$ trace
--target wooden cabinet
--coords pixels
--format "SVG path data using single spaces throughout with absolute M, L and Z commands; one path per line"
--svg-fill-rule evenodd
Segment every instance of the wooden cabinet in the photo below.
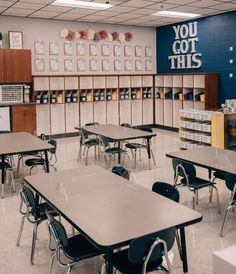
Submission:
M 28 132 L 32 134 L 35 134 L 36 132 L 36 106 L 34 105 L 22 105 L 18 106 L 12 106 L 12 128 L 13 132 L 21 132 L 23 131 Z
M 5 49 L 1 49 L 0 52 L 0 82 L 5 83 L 27 83 L 31 82 L 32 78 L 31 73 L 31 51 L 29 50 L 19 50 Z

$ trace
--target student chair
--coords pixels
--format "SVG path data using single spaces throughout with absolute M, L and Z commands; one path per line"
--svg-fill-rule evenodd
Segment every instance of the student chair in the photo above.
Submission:
M 220 209 L 219 196 L 217 188 L 215 185 L 215 183 L 201 178 L 196 176 L 196 170 L 193 164 L 189 163 L 189 162 L 177 159 L 173 158 L 175 159 L 172 159 L 172 164 L 174 171 L 174 184 L 175 186 L 179 186 L 181 185 L 187 187 L 193 194 L 193 209 L 195 209 L 196 202 L 197 204 L 198 202 L 198 191 L 201 189 L 206 188 L 206 187 L 210 189 L 210 197 L 209 202 L 211 202 L 212 195 L 213 189 L 215 190 L 217 195 L 218 213 L 220 213 Z M 179 177 L 180 181 L 178 182 Z
M 26 219 L 31 223 L 34 225 L 31 252 L 31 256 L 30 263 L 34 265 L 34 259 L 35 249 L 37 237 L 37 231 L 38 227 L 43 221 L 47 220 L 46 211 L 46 210 L 50 211 L 53 216 L 58 216 L 58 213 L 51 208 L 46 202 L 40 203 L 36 209 L 36 199 L 34 193 L 27 187 L 25 186 L 24 185 L 20 191 L 21 202 L 20 205 L 20 212 L 23 216 L 22 217 L 19 231 L 17 240 L 16 245 L 19 246 L 23 229 L 25 219 Z M 23 211 L 23 205 L 25 205 L 26 211 Z M 39 214 L 37 216 L 37 210 Z
M 112 173 L 113 173 L 126 179 L 129 180 L 130 176 L 129 171 L 125 168 L 122 166 L 113 166 L 112 171 L 111 169 Z

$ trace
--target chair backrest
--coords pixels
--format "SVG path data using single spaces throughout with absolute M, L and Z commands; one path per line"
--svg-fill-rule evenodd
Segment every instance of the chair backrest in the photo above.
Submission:
M 30 211 L 31 208 L 31 211 L 35 209 L 36 207 L 36 201 L 34 193 L 33 194 L 32 190 L 25 186 L 24 185 L 20 191 L 20 195 L 22 200 L 25 204 L 29 211 Z
M 193 164 L 189 163 L 189 162 L 174 158 L 172 160 L 172 165 L 174 170 L 175 176 L 175 177 L 179 175 L 179 176 L 184 177 L 187 175 L 187 176 L 191 178 L 196 177 L 196 170 Z
M 170 184 L 163 182 L 155 182 L 152 187 L 152 191 L 159 194 L 176 202 L 179 202 L 180 196 L 178 189 L 174 186 Z
M 61 248 L 66 248 L 64 247 L 68 246 L 68 237 L 65 229 L 63 225 L 52 216 L 49 211 L 46 211 L 46 213 L 48 220 L 48 225 L 51 233 L 56 243 L 58 248 L 63 247 Z
M 79 128 L 79 135 L 81 138 L 81 142 L 82 144 L 84 140 L 88 138 L 88 133 L 85 129 L 81 128 Z
M 233 191 L 236 183 L 236 174 L 228 173 L 227 173 L 225 177 L 225 181 L 227 188 L 231 191 Z
M 89 122 L 91 123 L 86 123 L 85 126 L 99 125 L 99 123 L 97 122 Z
M 53 154 L 56 154 L 57 146 L 57 141 L 55 139 L 51 139 L 47 142 L 53 146 L 53 148 L 49 149 L 49 152 Z
M 122 166 L 114 166 L 111 171 L 113 171 L 111 172 L 122 177 L 128 180 L 129 180 L 130 176 L 129 171 Z
M 46 140 L 47 139 L 45 134 L 43 133 L 42 133 L 37 137 L 42 140 Z
M 139 129 L 146 132 L 153 133 L 153 132 L 152 128 L 148 127 L 140 127 Z M 148 137 L 144 137 L 144 139 L 146 139 L 147 141 L 147 139 L 151 140 L 152 138 L 152 136 Z
M 109 139 L 107 137 L 100 135 L 99 137 L 98 135 L 99 142 L 101 146 L 105 147 L 109 146 Z
M 132 126 L 128 123 L 123 123 L 119 126 L 130 128 L 132 128 Z
M 128 258 L 131 263 L 138 264 L 143 264 L 144 260 L 147 255 L 150 248 L 157 238 L 159 238 L 165 241 L 167 246 L 167 250 L 169 251 L 172 247 L 174 243 L 175 239 L 175 233 L 176 229 L 175 228 L 171 228 L 162 231 L 134 239 L 131 243 L 129 249 L 128 254 Z M 149 262 L 154 262 L 161 259 L 163 254 L 163 245 L 159 245 L 155 247 L 149 260 Z

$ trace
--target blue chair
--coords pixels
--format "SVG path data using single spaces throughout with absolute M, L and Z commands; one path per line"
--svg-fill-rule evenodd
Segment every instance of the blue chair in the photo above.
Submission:
M 175 239 L 175 228 L 171 228 L 162 231 L 134 239 L 130 244 L 129 248 L 120 251 L 113 254 L 113 258 L 112 259 L 114 267 L 120 272 L 126 274 L 143 274 L 151 272 L 155 270 L 160 269 L 166 273 L 171 273 L 171 265 L 168 256 L 167 252 L 171 249 L 174 243 Z M 168 268 L 167 270 L 162 264 L 163 262 L 163 256 L 164 256 L 166 260 Z
M 68 268 L 67 273 L 71 273 L 70 272 L 73 266 L 80 261 L 97 256 L 102 254 L 101 250 L 96 249 L 94 245 L 92 244 L 81 234 L 76 235 L 68 238 L 66 231 L 63 225 L 55 219 L 51 213 L 47 212 L 49 230 L 55 241 L 56 245 L 55 251 L 52 253 L 51 260 L 48 273 L 49 274 L 51 273 L 55 257 L 57 261 L 60 266 Z M 68 260 L 68 263 L 65 262 L 65 256 Z
M 178 203 L 179 203 L 180 197 L 180 195 L 178 189 L 174 186 L 170 184 L 163 182 L 155 182 L 152 187 L 152 191 L 161 195 Z
M 226 186 L 231 192 L 231 194 L 229 204 L 225 212 L 225 213 L 221 229 L 220 234 L 221 237 L 223 237 L 223 231 L 226 220 L 230 209 L 235 207 L 236 205 L 236 174 L 228 173 L 227 174 L 225 177 L 225 182 Z
M 34 225 L 31 252 L 31 256 L 30 263 L 34 265 L 34 258 L 35 250 L 37 235 L 37 231 L 38 227 L 43 221 L 47 220 L 46 211 L 46 210 L 50 211 L 53 216 L 58 216 L 58 214 L 50 205 L 45 202 L 39 204 L 37 210 L 36 207 L 36 199 L 34 193 L 27 187 L 25 186 L 24 185 L 20 191 L 21 202 L 20 205 L 20 212 L 23 216 L 22 217 L 19 231 L 17 240 L 16 245 L 19 246 L 23 229 L 25 219 L 26 219 L 31 223 Z M 25 205 L 27 211 L 23 211 L 23 205 Z M 37 211 L 38 209 L 38 213 L 37 215 Z
M 111 172 L 128 180 L 129 180 L 130 176 L 129 171 L 122 166 L 114 166 L 111 171 L 113 171 Z
M 177 159 L 173 158 L 175 159 L 172 159 L 172 164 L 174 171 L 174 184 L 175 186 L 179 186 L 181 185 L 187 187 L 192 193 L 193 191 L 193 209 L 195 209 L 195 204 L 198 203 L 198 191 L 201 189 L 208 187 L 210 190 L 210 197 L 209 201 L 211 202 L 212 195 L 213 189 L 215 190 L 217 195 L 218 213 L 220 213 L 220 209 L 219 196 L 217 188 L 215 185 L 215 183 L 201 178 L 197 177 L 196 170 L 193 164 L 189 163 L 189 162 Z M 180 178 L 180 181 L 177 180 Z

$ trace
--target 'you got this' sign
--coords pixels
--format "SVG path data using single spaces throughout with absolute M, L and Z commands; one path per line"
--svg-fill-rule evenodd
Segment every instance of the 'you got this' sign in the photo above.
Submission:
M 191 69 L 200 68 L 202 63 L 201 58 L 202 54 L 198 52 L 197 51 L 198 36 L 197 25 L 198 22 L 191 22 L 191 23 L 174 26 L 173 25 L 173 30 L 175 35 L 175 39 L 172 45 L 172 49 L 173 55 L 167 57 L 170 61 L 171 69 Z

